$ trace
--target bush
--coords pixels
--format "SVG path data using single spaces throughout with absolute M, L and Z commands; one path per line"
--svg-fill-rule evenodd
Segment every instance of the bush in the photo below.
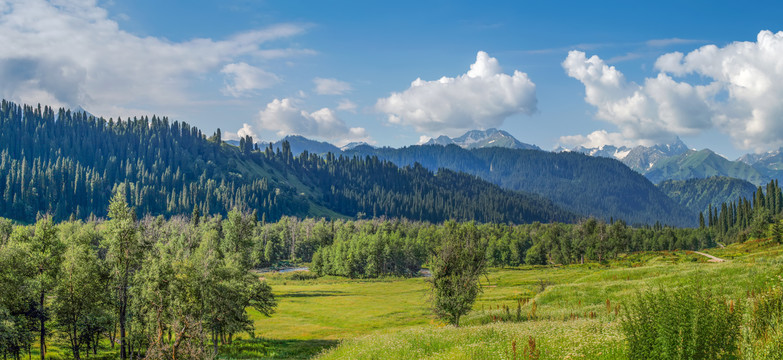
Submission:
M 292 280 L 313 280 L 319 278 L 319 275 L 313 272 L 307 271 L 296 271 L 291 274 L 289 278 Z
M 717 296 L 699 286 L 693 286 L 675 290 L 657 289 L 638 294 L 635 301 L 628 305 L 622 324 L 622 329 L 627 339 L 629 359 L 717 359 L 734 358 L 738 351 L 742 316 L 737 302 Z

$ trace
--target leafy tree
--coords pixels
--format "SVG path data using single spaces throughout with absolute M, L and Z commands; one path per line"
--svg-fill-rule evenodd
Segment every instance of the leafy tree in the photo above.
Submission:
M 47 310 L 46 306 L 47 294 L 56 286 L 60 268 L 64 246 L 57 235 L 57 229 L 56 229 L 51 216 L 44 216 L 36 222 L 32 236 L 27 238 L 29 249 L 29 261 L 36 273 L 34 280 L 38 296 L 38 305 L 40 348 L 41 360 L 45 359 L 46 347 L 46 330 Z
M 444 235 L 441 242 L 432 256 L 431 263 L 431 277 L 433 309 L 437 316 L 458 327 L 460 317 L 468 313 L 480 291 L 479 281 L 485 270 L 486 259 L 485 254 L 486 243 L 481 238 L 475 224 L 471 223 L 459 225 L 454 222 L 445 223 Z
M 16 359 L 20 359 L 21 352 L 29 347 L 34 340 L 35 325 L 38 319 L 38 310 L 35 288 L 35 282 L 36 270 L 29 261 L 30 255 L 27 240 L 30 235 L 29 228 L 22 226 L 16 226 L 12 232 L 7 243 L 0 246 L 0 352 L 3 356 L 10 355 Z
M 95 338 L 105 327 L 106 309 L 108 302 L 107 286 L 108 274 L 89 241 L 94 235 L 85 226 L 70 238 L 64 254 L 61 269 L 61 279 L 54 290 L 55 296 L 52 308 L 57 328 L 66 334 L 74 359 L 81 359 L 80 351 L 84 348 L 89 349 Z
M 126 329 L 128 305 L 128 293 L 133 273 L 139 265 L 140 255 L 140 249 L 137 237 L 137 227 L 134 214 L 126 202 L 124 188 L 114 194 L 109 207 L 109 215 L 110 219 L 107 223 L 107 236 L 104 241 L 107 253 L 107 259 L 116 291 L 116 307 L 120 330 L 120 357 L 124 360 L 128 355 L 128 348 L 126 338 Z

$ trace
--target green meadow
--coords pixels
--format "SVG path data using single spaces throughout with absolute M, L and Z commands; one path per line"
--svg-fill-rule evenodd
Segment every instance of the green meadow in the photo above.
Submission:
M 608 264 L 595 263 L 566 266 L 541 266 L 491 269 L 482 282 L 483 293 L 458 328 L 441 323 L 432 316 L 428 307 L 428 286 L 426 278 L 389 278 L 366 280 L 326 277 L 298 281 L 293 274 L 261 274 L 271 285 L 279 303 L 276 313 L 269 317 L 254 313 L 256 338 L 245 337 L 223 348 L 221 357 L 227 359 L 280 359 L 284 358 L 353 359 L 612 359 L 625 357 L 625 340 L 619 324 L 626 303 L 648 289 L 675 289 L 680 287 L 698 285 L 717 294 L 739 299 L 772 286 L 783 272 L 783 248 L 765 240 L 755 240 L 723 248 L 710 249 L 706 252 L 729 260 L 721 263 L 707 262 L 707 258 L 688 251 L 630 253 Z

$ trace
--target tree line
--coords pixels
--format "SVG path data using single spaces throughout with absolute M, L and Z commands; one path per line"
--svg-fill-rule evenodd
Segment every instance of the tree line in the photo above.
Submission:
M 729 243 L 745 241 L 750 238 L 760 238 L 769 235 L 779 242 L 783 242 L 783 224 L 781 220 L 783 216 L 783 194 L 777 180 L 771 180 L 765 187 L 759 186 L 749 198 L 743 197 L 733 202 L 724 202 L 717 206 L 709 205 L 706 215 L 702 211 L 699 215 L 699 223 L 701 228 L 710 228 L 719 240 Z

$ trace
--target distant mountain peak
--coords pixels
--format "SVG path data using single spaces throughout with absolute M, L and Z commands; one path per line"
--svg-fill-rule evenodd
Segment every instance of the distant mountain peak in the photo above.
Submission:
M 455 138 L 451 138 L 444 135 L 429 140 L 424 145 L 444 145 L 454 144 L 466 149 L 493 147 L 500 147 L 516 149 L 523 149 L 542 150 L 537 146 L 521 142 L 505 131 L 494 128 L 484 130 L 471 130 L 460 136 Z
M 613 145 L 604 145 L 594 148 L 586 148 L 582 146 L 575 147 L 571 151 L 583 153 L 591 156 L 595 156 L 613 158 L 619 160 L 637 172 L 644 173 L 654 167 L 657 162 L 663 159 L 683 154 L 691 150 L 679 137 L 675 137 L 672 141 L 651 146 L 650 147 L 639 145 L 632 148 L 624 146 L 617 147 Z
M 373 146 L 365 142 L 350 142 L 346 144 L 340 147 L 339 147 L 341 151 L 347 151 L 355 148 L 361 146 L 367 146 L 371 148 L 373 148 Z

